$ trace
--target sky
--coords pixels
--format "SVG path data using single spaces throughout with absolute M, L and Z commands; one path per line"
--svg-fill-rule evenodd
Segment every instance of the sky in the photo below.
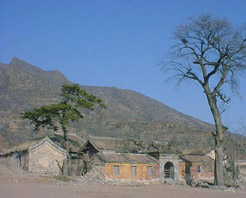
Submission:
M 176 87 L 174 82 L 166 82 L 167 74 L 160 71 L 160 63 L 166 60 L 167 52 L 174 43 L 173 36 L 176 27 L 180 24 L 187 22 L 187 18 L 209 13 L 216 17 L 227 18 L 235 27 L 246 23 L 246 0 L 240 0 L 120 0 L 0 0 L 0 63 L 9 63 L 14 56 L 46 70 L 60 70 L 70 81 L 83 85 L 115 87 L 137 91 L 161 102 L 179 111 L 207 122 L 213 123 L 213 119 L 203 91 L 197 84 L 186 84 Z M 223 114 L 223 122 L 230 130 L 238 133 L 243 132 L 241 123 L 246 123 L 246 75 L 240 79 L 240 94 L 231 94 L 232 99 L 229 105 L 226 105 L 226 110 Z

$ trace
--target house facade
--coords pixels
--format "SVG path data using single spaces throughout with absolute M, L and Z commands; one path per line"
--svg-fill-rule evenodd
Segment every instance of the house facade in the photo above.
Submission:
M 212 183 L 214 182 L 214 167 L 215 163 L 214 159 L 210 156 L 205 154 L 206 155 L 185 155 L 181 152 L 172 147 L 168 144 L 164 144 L 160 145 L 156 145 L 157 150 L 152 150 L 149 154 L 159 160 L 160 175 L 160 179 L 161 183 L 178 183 L 189 184 L 193 181 L 194 182 L 201 180 Z
M 210 156 L 202 155 L 184 155 L 167 144 L 163 145 L 154 145 L 147 148 L 139 148 L 139 144 L 135 144 L 127 140 L 112 138 L 92 137 L 84 146 L 82 150 L 84 159 L 88 161 L 88 165 L 90 172 L 94 169 L 91 167 L 97 167 L 94 170 L 100 170 L 100 175 L 109 180 L 157 180 L 163 183 L 176 183 L 191 184 L 191 182 L 197 182 L 201 180 L 212 183 L 214 182 L 214 160 Z
M 214 182 L 215 162 L 211 157 L 207 156 L 187 155 L 185 156 L 181 156 L 181 157 L 185 164 L 185 179 L 188 184 L 192 183 L 191 182 L 191 181 L 195 181 L 202 180 L 207 182 L 212 183 Z
M 160 179 L 162 183 L 182 183 L 191 184 L 191 182 L 196 182 L 200 180 L 207 181 L 205 182 L 213 183 L 214 181 L 214 170 L 215 172 L 214 165 L 215 165 L 214 161 L 211 157 L 207 156 L 190 155 L 186 155 L 168 154 L 160 154 L 159 163 L 160 161 Z
M 107 154 L 99 153 L 98 155 L 101 160 L 105 163 L 105 172 L 104 172 L 106 179 L 110 179 L 131 180 L 135 181 L 142 180 L 153 180 L 151 181 L 158 180 L 159 182 L 159 165 L 157 160 L 146 154 L 135 154 L 123 153 Z
M 82 151 L 83 153 L 83 157 L 87 163 L 88 169 L 87 176 L 93 175 L 95 177 L 99 178 L 103 178 L 108 181 L 135 182 L 147 181 L 152 182 L 159 182 L 159 165 L 158 160 L 147 154 L 138 153 L 144 149 L 135 142 L 136 141 L 123 139 L 113 138 L 91 137 L 88 141 L 83 147 Z
M 42 175 L 60 175 L 62 174 L 62 170 L 63 162 L 66 158 L 67 154 L 66 150 L 65 150 L 54 143 L 47 137 L 40 141 L 39 143 L 32 146 L 28 149 L 28 159 L 27 166 L 28 164 L 27 170 L 31 173 Z
M 4 160 L 9 164 L 18 166 L 31 173 L 41 175 L 61 175 L 64 163 L 64 161 L 67 157 L 67 152 L 65 149 L 64 138 L 60 135 L 55 134 L 51 136 L 42 137 L 28 140 L 12 148 L 7 152 L 2 154 L 1 157 Z M 70 166 L 69 175 L 73 176 L 77 175 L 80 176 L 83 168 L 83 162 L 82 157 L 78 152 L 81 145 L 78 141 L 74 141 L 69 136 L 70 160 L 69 159 Z

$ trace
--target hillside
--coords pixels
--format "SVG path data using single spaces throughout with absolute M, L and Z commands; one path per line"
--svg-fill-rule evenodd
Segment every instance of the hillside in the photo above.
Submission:
M 112 87 L 102 87 L 82 86 L 82 88 L 89 92 L 94 94 L 102 99 L 106 105 L 108 109 L 97 109 L 93 112 L 83 112 L 87 115 L 80 123 L 74 123 L 69 131 L 83 137 L 90 135 L 139 138 L 149 141 L 157 139 L 169 142 L 180 149 L 193 148 L 193 149 L 202 148 L 207 148 L 213 146 L 213 140 L 210 131 L 213 127 L 209 124 L 192 117 L 179 112 L 153 99 L 131 90 L 125 90 Z M 37 67 L 23 61 L 17 58 L 13 58 L 9 64 L 0 64 L 0 149 L 10 145 L 13 145 L 27 138 L 39 136 L 49 132 L 43 131 L 37 134 L 32 132 L 32 128 L 27 121 L 20 120 L 20 113 L 42 105 L 56 102 L 59 98 L 60 86 L 64 83 L 72 83 L 58 71 L 44 71 Z M 228 137 L 226 145 L 231 148 L 244 149 L 246 144 L 242 138 L 228 133 Z

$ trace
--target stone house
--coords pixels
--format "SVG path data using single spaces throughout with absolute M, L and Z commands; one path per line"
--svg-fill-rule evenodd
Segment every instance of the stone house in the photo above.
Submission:
M 67 153 L 65 149 L 65 146 L 62 135 L 55 134 L 51 136 L 42 137 L 28 140 L 10 149 L 5 153 L 2 154 L 1 157 L 3 159 L 8 163 L 12 165 L 17 165 L 27 171 L 31 173 L 42 175 L 60 175 L 62 172 L 63 163 L 67 156 Z M 73 140 L 69 136 L 69 142 L 70 152 L 69 154 L 71 159 L 68 163 L 74 164 L 75 161 L 77 165 L 83 163 L 82 157 L 79 153 L 81 143 Z
M 202 155 L 184 155 L 179 151 L 175 149 L 166 143 L 162 145 L 153 143 L 147 146 L 133 140 L 112 138 L 95 137 L 91 137 L 84 146 L 82 150 L 84 158 L 87 162 L 89 172 L 97 172 L 94 170 L 99 170 L 98 175 L 104 176 L 106 179 L 115 180 L 121 179 L 122 180 L 150 180 L 159 178 L 160 183 L 185 183 L 189 184 L 193 181 L 201 180 L 213 183 L 214 179 L 214 161 L 210 156 Z M 131 156 L 132 160 L 129 160 Z M 152 172 L 152 174 L 147 174 Z
M 28 148 L 28 157 L 27 168 L 30 173 L 38 174 L 42 175 L 46 174 L 51 175 L 60 175 L 61 173 L 62 168 L 63 164 L 63 160 L 66 159 L 67 154 L 66 150 L 60 147 L 53 142 L 47 137 L 44 138 L 44 139 L 37 144 L 34 145 Z
M 95 155 L 91 161 L 92 167 L 86 176 L 93 174 L 95 178 L 96 177 L 107 181 L 111 181 L 130 182 L 140 182 L 144 180 L 148 180 L 150 182 L 159 182 L 159 166 L 158 161 L 154 158 L 146 154 L 121 153 L 102 153 L 100 152 Z
M 147 149 L 136 140 L 122 139 L 116 138 L 94 137 L 90 137 L 86 144 L 83 145 L 82 149 L 83 157 L 87 165 L 88 171 L 87 176 L 89 177 L 100 178 L 109 181 L 119 181 L 123 182 L 134 181 L 140 181 L 147 180 L 150 182 L 159 181 L 159 167 L 158 160 L 154 158 L 147 154 L 140 153 Z

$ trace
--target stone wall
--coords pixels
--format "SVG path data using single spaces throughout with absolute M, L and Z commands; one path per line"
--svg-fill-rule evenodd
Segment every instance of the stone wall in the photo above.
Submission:
M 24 152 L 17 152 L 6 155 L 1 158 L 4 163 L 9 166 L 13 166 L 20 167 L 25 170 L 28 170 L 28 155 L 26 151 L 22 151 Z
M 172 182 L 177 183 L 183 178 L 180 178 L 179 167 L 179 162 L 180 160 L 178 155 L 174 154 L 164 154 L 160 155 L 159 161 L 160 165 L 160 179 L 162 183 L 168 182 Z M 173 164 L 174 168 L 174 178 L 173 180 L 168 178 L 165 178 L 164 169 L 166 163 L 167 163 L 170 162 Z
M 238 176 L 240 182 L 246 183 L 246 160 L 236 160 L 234 163 L 236 164 L 234 165 L 236 170 L 237 170 Z
M 103 183 L 107 180 L 106 179 L 104 175 L 104 171 L 105 169 L 104 165 L 92 165 L 90 169 L 90 171 L 89 169 L 85 176 L 88 181 L 97 182 Z
M 29 172 L 31 173 L 44 175 L 43 174 L 53 175 L 57 175 L 61 174 L 61 169 L 58 167 L 61 166 L 62 168 L 63 162 L 63 161 L 66 157 L 66 153 L 63 151 L 58 149 L 52 145 L 49 141 L 45 141 L 44 143 L 33 149 L 29 149 Z

